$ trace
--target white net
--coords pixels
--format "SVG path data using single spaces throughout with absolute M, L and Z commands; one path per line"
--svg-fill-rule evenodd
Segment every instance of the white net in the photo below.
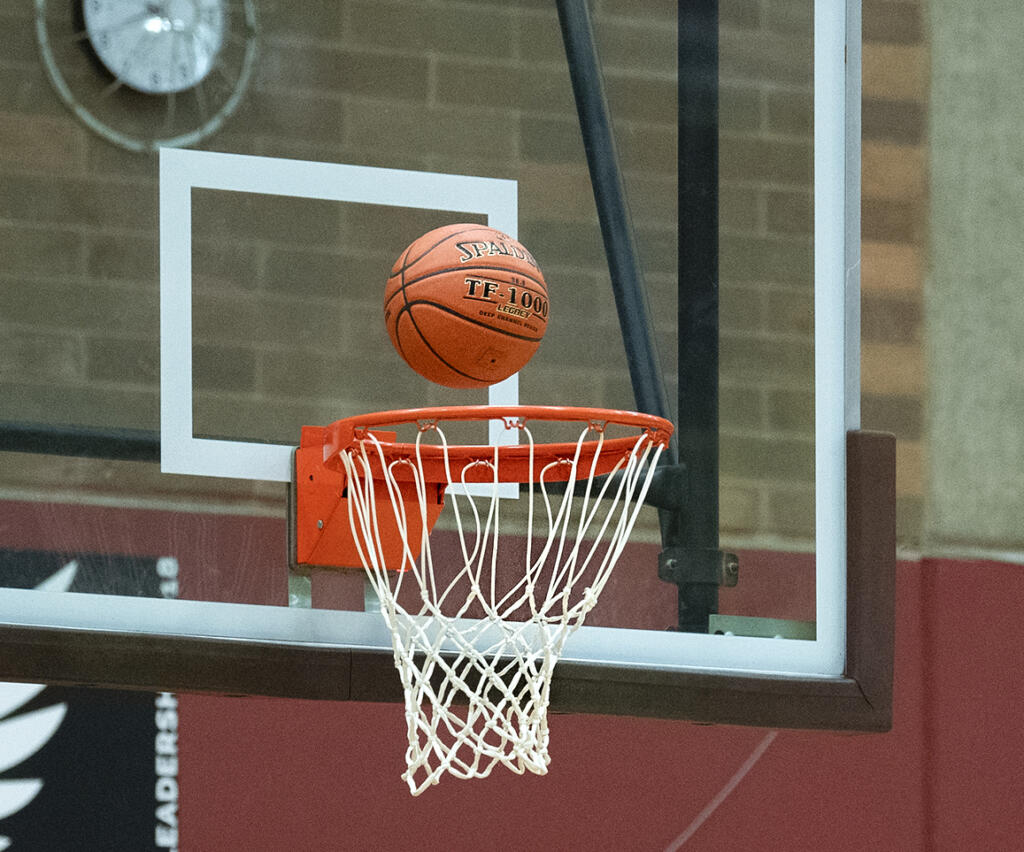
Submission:
M 529 452 L 523 500 L 527 500 L 525 536 L 499 536 L 499 450 L 482 447 L 484 455 L 470 461 L 450 459 L 444 432 L 435 421 L 420 424 L 413 453 L 393 459 L 371 432 L 340 453 L 347 479 L 349 514 L 356 545 L 392 635 L 395 663 L 403 683 L 408 730 L 407 769 L 403 776 L 415 796 L 448 773 L 460 778 L 485 778 L 498 763 L 515 772 L 545 774 L 549 763 L 547 715 L 552 672 L 566 642 L 597 602 L 638 516 L 662 448 L 646 430 L 610 465 L 603 423 L 585 423 L 574 448 L 556 460 L 536 461 L 533 434 L 522 420 L 506 420 L 506 428 L 518 429 Z M 446 503 L 454 513 L 454 544 L 432 549 L 426 521 L 429 482 L 424 478 L 423 435 L 430 432 L 440 441 L 448 484 L 488 478 L 485 497 L 448 492 Z M 382 520 L 397 527 L 405 546 L 401 565 L 385 564 L 379 533 Z M 409 541 L 409 512 L 419 512 L 423 534 Z M 416 500 L 403 499 L 399 481 L 415 483 Z

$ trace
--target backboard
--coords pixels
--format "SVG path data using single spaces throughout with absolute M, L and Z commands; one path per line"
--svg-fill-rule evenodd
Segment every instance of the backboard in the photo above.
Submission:
M 387 632 L 357 572 L 289 572 L 287 521 L 293 452 L 302 428 L 368 412 L 436 405 L 566 404 L 644 411 L 665 416 L 677 426 L 665 470 L 599 603 L 568 645 L 554 679 L 552 709 L 781 726 L 884 730 L 889 723 L 893 541 L 892 442 L 859 431 L 859 3 L 679 4 L 646 3 L 643 23 L 628 17 L 635 4 L 609 1 L 590 14 L 584 2 L 439 5 L 428 20 L 414 7 L 352 7 L 326 23 L 301 4 L 263 17 L 261 70 L 247 100 L 203 150 L 165 149 L 156 156 L 114 152 L 84 129 L 77 137 L 84 176 L 25 174 L 3 189 L 16 260 L 7 266 L 5 298 L 0 548 L 11 557 L 47 551 L 69 561 L 93 553 L 133 559 L 147 576 L 137 595 L 0 589 L 4 679 L 341 699 L 400 700 Z M 485 390 L 454 390 L 433 385 L 407 369 L 388 341 L 382 318 L 383 284 L 398 253 L 423 232 L 454 222 L 488 223 L 526 244 L 546 273 L 552 305 L 547 338 L 523 372 Z M 460 441 L 507 441 L 499 428 L 477 424 Z M 505 488 L 502 511 L 515 521 L 518 489 Z M 452 531 L 442 514 L 435 533 L 442 546 Z

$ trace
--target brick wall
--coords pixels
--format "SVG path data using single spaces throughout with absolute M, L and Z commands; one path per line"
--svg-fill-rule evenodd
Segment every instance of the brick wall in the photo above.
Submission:
M 721 518 L 724 535 L 745 539 L 771 535 L 800 540 L 812 539 L 814 526 L 813 367 L 813 242 L 812 238 L 813 6 L 807 3 L 726 3 L 721 6 L 720 78 L 721 282 Z
M 553 3 L 281 0 L 262 4 L 264 44 L 254 85 L 237 114 L 202 147 L 221 151 L 506 177 L 519 180 L 520 236 L 541 262 L 555 297 L 549 337 L 522 378 L 523 400 L 631 407 L 633 402 Z M 31 3 L 0 8 L 0 341 L 2 418 L 156 429 L 158 418 L 156 157 L 126 153 L 90 133 L 67 112 L 49 86 L 37 56 Z M 740 540 L 807 540 L 813 527 L 811 144 L 811 3 L 791 0 L 722 0 L 721 13 L 722 523 L 727 536 Z M 326 422 L 347 412 L 425 403 L 484 401 L 481 393 L 439 391 L 410 374 L 382 339 L 380 293 L 387 268 L 406 242 L 449 215 L 197 191 L 194 236 L 196 432 L 292 441 L 302 422 Z M 924 56 L 918 5 L 911 2 L 873 2 L 865 6 L 865 422 L 901 430 L 900 486 L 908 535 L 916 528 L 921 487 L 919 298 L 922 243 Z M 667 0 L 595 0 L 598 36 L 659 347 L 674 408 L 676 377 L 675 3 Z M 55 485 L 248 500 L 274 510 L 279 491 L 260 486 L 176 481 L 106 463 L 66 462 L 58 469 L 18 457 L 2 471 L 8 489 Z
M 927 268 L 928 226 L 927 114 L 929 94 L 929 59 L 926 12 L 924 0 L 868 0 L 863 8 L 862 279 L 862 418 L 865 428 L 885 429 L 897 434 L 897 517 L 900 541 L 906 546 L 920 545 L 923 520 L 927 449 L 925 415 L 927 379 L 923 322 L 924 281 Z

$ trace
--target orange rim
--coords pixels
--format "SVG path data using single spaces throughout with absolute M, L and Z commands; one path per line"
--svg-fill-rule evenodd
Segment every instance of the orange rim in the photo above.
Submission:
M 666 447 L 674 428 L 668 420 L 654 415 L 609 409 L 560 406 L 450 406 L 397 410 L 353 416 L 336 421 L 326 428 L 324 435 L 324 460 L 329 467 L 341 468 L 340 455 L 374 434 L 374 445 L 389 466 L 394 462 L 409 461 L 409 479 L 414 465 L 421 469 L 426 482 L 447 483 L 450 469 L 456 481 L 479 482 L 523 482 L 543 477 L 545 481 L 566 481 L 575 469 L 577 478 L 608 473 L 620 464 L 633 450 L 642 434 L 654 444 Z M 378 435 L 376 430 L 391 426 L 416 424 L 421 431 L 431 431 L 441 422 L 503 420 L 508 430 L 524 428 L 530 421 L 573 422 L 587 425 L 598 437 L 580 442 L 503 445 L 445 445 L 396 442 L 391 435 Z M 638 429 L 637 435 L 604 439 L 600 437 L 610 424 Z M 390 468 L 398 479 L 406 478 L 401 464 Z

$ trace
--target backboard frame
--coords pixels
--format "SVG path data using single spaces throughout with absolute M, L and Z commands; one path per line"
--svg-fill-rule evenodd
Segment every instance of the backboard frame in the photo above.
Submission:
M 358 701 L 399 701 L 402 695 L 385 632 L 368 621 L 364 636 L 347 638 L 348 646 L 338 648 L 334 612 L 308 609 L 92 595 L 43 595 L 31 590 L 4 589 L 0 594 L 1 677 L 9 680 L 116 688 Z M 552 686 L 551 711 L 645 716 L 782 728 L 881 731 L 891 728 L 895 563 L 895 438 L 889 434 L 855 431 L 847 435 L 848 574 L 846 663 L 842 677 L 794 677 L 677 669 L 659 669 L 580 662 L 568 654 L 556 668 Z M 237 607 L 260 613 L 260 637 L 246 636 L 245 624 L 227 625 L 220 616 Z M 144 616 L 152 630 L 142 635 L 135 627 Z

